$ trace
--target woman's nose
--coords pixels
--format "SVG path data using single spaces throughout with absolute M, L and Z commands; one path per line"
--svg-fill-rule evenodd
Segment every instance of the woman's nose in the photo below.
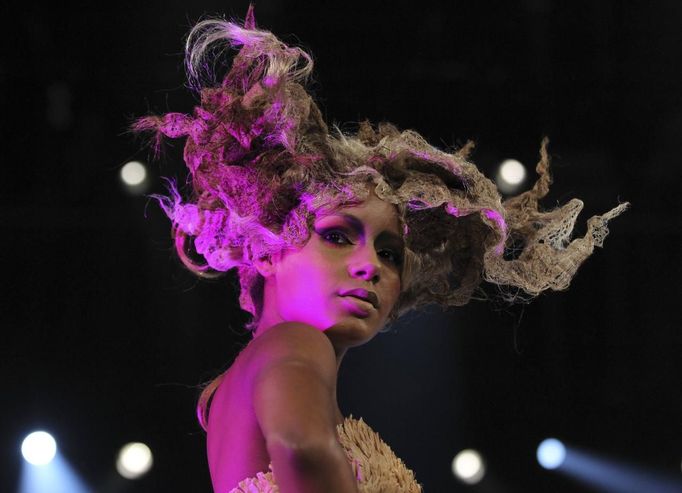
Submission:
M 370 252 L 359 253 L 349 262 L 349 273 L 351 276 L 375 283 L 379 281 L 380 264 L 379 259 L 373 250 Z

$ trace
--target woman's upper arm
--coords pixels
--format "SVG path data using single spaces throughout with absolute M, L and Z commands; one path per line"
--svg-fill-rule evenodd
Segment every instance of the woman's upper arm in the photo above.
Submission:
M 297 449 L 318 448 L 333 445 L 332 441 L 336 440 L 335 427 L 336 404 L 334 395 L 337 369 L 333 347 L 325 334 L 317 329 L 303 324 L 284 324 L 273 328 L 264 334 L 255 356 L 259 360 L 253 379 L 253 405 L 262 432 L 268 446 L 275 444 Z

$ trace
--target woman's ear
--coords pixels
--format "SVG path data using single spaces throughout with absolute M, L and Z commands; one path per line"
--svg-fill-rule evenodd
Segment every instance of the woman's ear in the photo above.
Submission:
M 253 264 L 259 274 L 265 278 L 271 277 L 275 273 L 275 268 L 274 255 L 267 255 L 254 260 Z

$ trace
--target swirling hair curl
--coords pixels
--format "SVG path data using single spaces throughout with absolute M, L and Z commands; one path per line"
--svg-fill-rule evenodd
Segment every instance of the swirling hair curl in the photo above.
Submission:
M 312 69 L 312 59 L 304 50 L 286 45 L 269 32 L 257 28 L 251 7 L 243 26 L 223 20 L 205 20 L 194 26 L 186 42 L 186 64 L 190 85 L 199 91 L 202 99 L 191 115 L 176 113 L 141 118 L 132 126 L 135 131 L 155 131 L 157 138 L 185 138 L 184 159 L 191 175 L 192 196 L 184 201 L 173 182 L 169 181 L 170 196 L 155 195 L 171 221 L 178 254 L 187 267 L 203 277 L 238 269 L 241 307 L 253 315 L 250 329 L 257 325 L 262 303 L 263 280 L 254 267 L 252 260 L 305 244 L 317 213 L 359 203 L 368 197 L 370 184 L 378 197 L 397 206 L 406 244 L 402 277 L 402 292 L 390 318 L 430 303 L 448 306 L 467 304 L 483 279 L 498 285 L 517 288 L 532 296 L 548 289 L 565 290 L 580 264 L 605 240 L 608 221 L 626 210 L 626 203 L 588 220 L 585 236 L 571 240 L 574 223 L 583 205 L 577 198 L 560 208 L 541 212 L 538 201 L 548 193 L 550 178 L 546 138 L 542 143 L 537 171 L 539 178 L 532 189 L 503 202 L 494 183 L 482 175 L 467 159 L 471 144 L 452 154 L 435 148 L 414 131 L 399 131 L 394 125 L 361 123 L 356 133 L 350 135 L 328 129 L 318 108 L 303 86 Z M 221 84 L 202 82 L 226 46 L 239 50 Z M 206 261 L 198 264 L 186 253 L 191 246 Z M 512 246 L 517 251 L 511 258 L 503 253 Z

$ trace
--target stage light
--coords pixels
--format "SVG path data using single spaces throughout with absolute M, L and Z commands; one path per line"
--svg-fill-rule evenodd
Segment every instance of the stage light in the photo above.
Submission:
M 646 465 L 637 464 L 627 460 L 613 458 L 591 451 L 570 447 L 565 461 L 558 472 L 569 476 L 574 479 L 590 486 L 590 490 L 599 491 L 625 493 L 677 493 L 682 492 L 682 480 L 678 474 L 658 469 L 654 469 Z
M 136 187 L 140 185 L 145 181 L 147 173 L 146 168 L 143 164 L 138 161 L 130 161 L 123 166 L 120 171 L 120 177 L 124 184 L 131 187 Z
M 31 464 L 40 466 L 48 464 L 53 460 L 57 451 L 56 443 L 53 437 L 48 433 L 44 431 L 36 431 L 28 435 L 23 441 L 21 447 L 22 454 L 25 460 Z
M 499 171 L 500 175 L 500 178 L 510 185 L 519 185 L 525 179 L 526 171 L 522 163 L 514 159 L 507 159 L 501 163 Z
M 516 191 L 523 182 L 525 180 L 526 172 L 524 165 L 516 159 L 506 159 L 499 166 L 496 178 L 496 182 L 499 189 L 505 193 L 511 193 Z
M 116 464 L 116 469 L 120 475 L 127 479 L 136 479 L 147 473 L 150 469 L 153 463 L 153 457 L 151 451 L 147 445 L 137 442 L 126 444 L 119 452 L 118 458 Z
M 562 442 L 553 438 L 549 438 L 541 442 L 537 450 L 537 459 L 541 466 L 547 469 L 556 469 L 562 465 L 566 457 L 566 449 Z
M 468 484 L 474 484 L 479 482 L 485 474 L 485 466 L 481 456 L 478 452 L 472 449 L 466 449 L 459 452 L 452 461 L 452 470 L 454 475 L 461 481 Z
M 53 460 L 49 463 L 38 467 L 27 462 L 23 462 L 21 470 L 20 481 L 15 493 L 93 493 L 93 489 L 89 487 L 58 450 Z

